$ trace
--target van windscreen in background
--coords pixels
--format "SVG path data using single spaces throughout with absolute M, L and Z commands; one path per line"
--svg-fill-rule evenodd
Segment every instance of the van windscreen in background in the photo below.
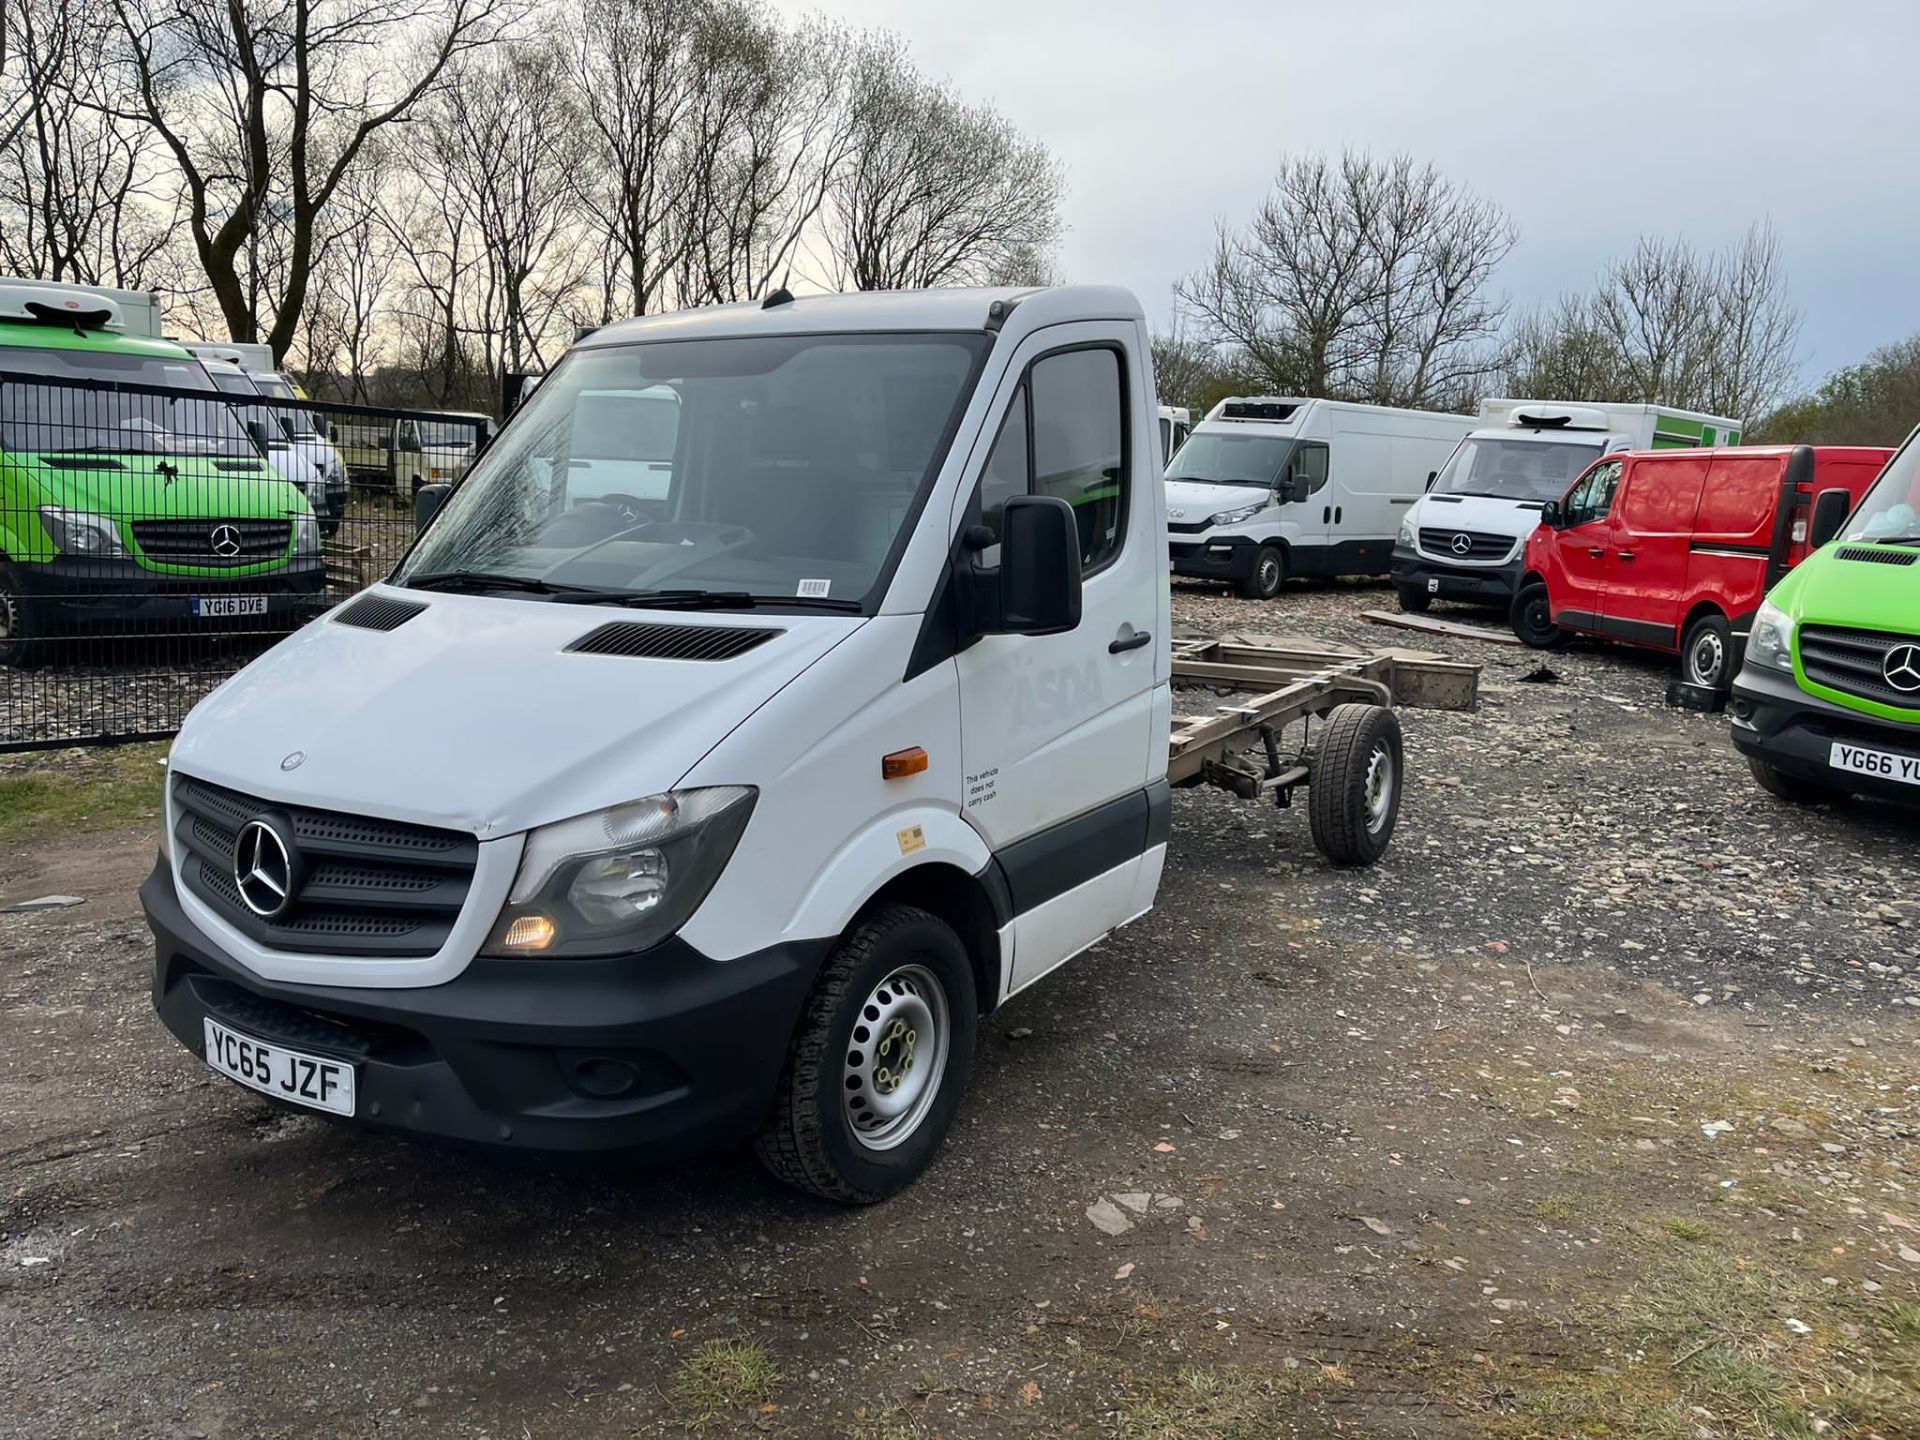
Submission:
M 877 602 L 903 529 L 932 482 L 986 346 L 985 335 L 908 333 L 675 340 L 577 351 L 543 382 L 460 486 L 394 577 L 394 583 L 489 590 L 537 598 L 618 599 L 747 608 L 759 603 L 870 610 Z
M 1461 442 L 1440 472 L 1431 493 L 1495 498 L 1537 503 L 1562 497 L 1582 471 L 1601 455 L 1600 441 L 1577 443 L 1471 438 Z
M 123 391 L 91 391 L 17 378 L 22 371 L 46 380 L 87 379 L 205 391 L 217 395 L 206 371 L 195 360 L 10 346 L 0 349 L 0 449 L 11 453 L 188 454 L 253 457 L 258 454 L 229 403 L 217 399 L 208 402 Z
M 1291 437 L 1276 437 L 1197 430 L 1190 433 L 1164 472 L 1168 480 L 1224 485 L 1271 487 L 1277 480 L 1296 441 Z
M 286 408 L 275 411 L 280 426 L 290 437 L 303 439 L 318 438 L 318 431 L 311 414 L 305 410 Z M 251 378 L 260 393 L 271 398 L 290 401 L 299 401 L 290 383 L 276 374 L 256 374 Z
M 1890 461 L 1849 518 L 1842 532 L 1844 540 L 1907 544 L 1920 544 L 1920 448 L 1911 439 Z

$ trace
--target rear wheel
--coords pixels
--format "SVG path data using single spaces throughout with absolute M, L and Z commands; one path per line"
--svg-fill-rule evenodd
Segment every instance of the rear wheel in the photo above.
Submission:
M 1257 555 L 1253 569 L 1248 577 L 1239 582 L 1239 592 L 1244 598 L 1271 599 L 1277 595 L 1286 577 L 1286 555 L 1278 546 L 1269 545 L 1261 547 Z
M 952 1121 L 969 1072 L 978 1013 L 970 959 L 954 931 L 935 916 L 914 907 L 889 904 L 859 919 L 830 954 L 803 1015 L 774 1104 L 754 1143 L 759 1160 L 777 1177 L 795 1188 L 841 1203 L 868 1204 L 904 1188 L 928 1166 Z
M 1398 601 L 1400 610 L 1407 613 L 1423 613 L 1429 610 L 1432 597 L 1425 589 L 1408 586 L 1398 587 Z
M 51 643 L 46 637 L 36 602 L 25 593 L 17 572 L 12 565 L 0 561 L 0 667 L 24 670 L 38 668 L 47 663 L 51 653 Z
M 1716 612 L 1700 616 L 1688 628 L 1682 643 L 1682 674 L 1689 683 L 1716 691 L 1723 691 L 1729 686 L 1735 666 L 1730 623 Z
M 1796 804 L 1804 805 L 1844 800 L 1849 793 L 1841 789 L 1787 774 L 1757 756 L 1748 756 L 1748 764 L 1753 777 L 1762 788 L 1777 798 Z
M 1386 851 L 1396 823 L 1404 770 L 1402 739 L 1397 716 L 1384 706 L 1350 702 L 1336 707 L 1328 714 L 1320 747 L 1311 764 L 1309 783 L 1309 822 L 1315 844 L 1328 859 L 1340 865 L 1370 865 Z
M 1515 633 L 1528 647 L 1545 650 L 1562 650 L 1571 640 L 1571 634 L 1553 623 L 1549 594 L 1545 584 L 1537 581 L 1524 586 L 1516 596 L 1510 611 L 1510 622 Z

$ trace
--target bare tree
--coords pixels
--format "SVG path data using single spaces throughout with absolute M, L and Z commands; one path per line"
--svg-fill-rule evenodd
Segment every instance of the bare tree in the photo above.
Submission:
M 125 48 L 125 85 L 112 113 L 152 126 L 177 169 L 196 255 L 233 340 L 261 339 L 263 308 L 270 314 L 264 334 L 276 357 L 284 355 L 300 327 L 324 212 L 369 141 L 384 128 L 408 116 L 457 57 L 494 40 L 520 0 L 199 0 L 111 0 Z M 250 249 L 276 230 L 284 232 L 278 266 L 262 264 Z
M 1458 404 L 1500 363 L 1495 344 L 1506 308 L 1487 294 L 1492 276 L 1515 242 L 1517 232 L 1500 208 L 1403 155 L 1383 161 L 1349 151 L 1337 163 L 1318 156 L 1284 163 L 1271 192 L 1243 231 L 1220 226 L 1212 262 L 1176 287 L 1181 304 L 1211 342 L 1240 349 L 1276 389 L 1410 405 Z
M 109 48 L 111 13 L 99 0 L 5 0 L 8 49 L 0 69 L 0 262 L 14 270 L 52 280 L 147 288 L 171 233 L 170 214 L 149 188 L 155 177 L 152 134 L 104 112 L 104 79 L 100 56 Z
M 1059 237 L 1063 175 L 1045 147 L 1023 136 L 992 108 L 965 103 L 950 87 L 930 81 L 916 71 L 898 39 L 886 35 L 863 46 L 856 58 L 849 96 L 852 124 L 850 154 L 831 184 L 828 226 L 837 281 L 861 290 L 983 283 L 1013 270 L 1041 265 Z
M 308 310 L 318 321 L 309 323 L 306 349 L 309 390 L 338 376 L 343 381 L 342 399 L 372 404 L 369 377 L 381 358 L 383 321 L 394 298 L 394 282 L 400 258 L 383 218 L 392 172 L 391 147 L 378 141 L 363 151 L 362 161 L 346 174 L 328 212 L 329 234 L 317 260 Z

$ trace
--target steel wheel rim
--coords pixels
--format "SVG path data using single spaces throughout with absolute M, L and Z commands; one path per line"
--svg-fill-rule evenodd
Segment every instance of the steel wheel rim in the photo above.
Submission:
M 938 1094 L 950 1043 L 950 1020 L 944 987 L 927 967 L 912 963 L 896 968 L 874 987 L 857 1012 L 843 1061 L 842 1110 L 854 1137 L 866 1148 L 886 1151 L 903 1143 L 919 1129 Z
M 1377 835 L 1385 825 L 1391 808 L 1395 783 L 1395 770 L 1393 757 L 1389 748 L 1383 741 L 1375 744 L 1369 756 L 1365 780 L 1368 832 Z
M 1718 634 L 1709 630 L 1696 638 L 1690 656 L 1695 684 L 1712 685 L 1718 682 L 1725 663 L 1725 649 Z
M 1269 557 L 1261 561 L 1260 580 L 1263 591 L 1270 594 L 1278 589 L 1280 581 L 1280 567 L 1277 558 Z
M 15 595 L 9 590 L 0 587 L 0 647 L 4 647 L 16 639 L 20 629 L 19 603 Z

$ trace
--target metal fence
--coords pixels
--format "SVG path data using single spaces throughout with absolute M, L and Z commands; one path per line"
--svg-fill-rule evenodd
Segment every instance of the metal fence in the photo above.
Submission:
M 215 367 L 217 389 L 191 388 L 201 374 L 176 365 L 164 385 L 26 372 L 0 350 L 0 753 L 170 736 L 195 701 L 269 645 L 392 569 L 413 539 L 413 495 L 422 485 L 458 480 L 490 435 L 487 417 L 305 402 L 268 389 L 269 381 Z

